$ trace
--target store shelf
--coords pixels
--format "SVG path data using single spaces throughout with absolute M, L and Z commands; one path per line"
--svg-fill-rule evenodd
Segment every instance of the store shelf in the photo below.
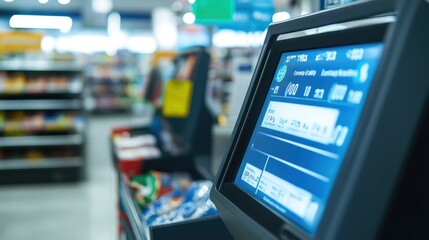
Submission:
M 116 92 L 118 93 L 112 92 L 93 92 L 92 95 L 95 98 L 100 98 L 115 99 L 113 98 L 122 99 L 127 99 L 129 98 L 129 94 L 124 91 L 122 92 Z
M 0 112 L 0 134 L 4 134 L 10 136 L 17 136 L 16 134 L 34 135 L 35 133 L 40 133 L 36 135 L 45 135 L 54 133 L 58 134 L 62 132 L 73 133 L 79 132 L 82 128 L 84 120 L 84 117 L 79 115 L 77 111 L 38 111 L 34 112 L 22 111 L 9 111 L 7 112 Z
M 6 135 L 10 134 L 12 135 L 18 133 L 22 134 L 23 133 L 27 135 L 33 136 L 33 135 L 46 133 L 47 134 L 73 133 L 80 132 L 80 130 L 78 126 L 69 126 L 55 125 L 51 125 L 48 127 L 42 126 L 44 127 L 24 127 L 22 123 L 19 123 L 15 125 L 14 126 L 7 122 L 6 126 L 0 126 L 0 134 L 4 134 Z
M 79 134 L 75 134 L 73 135 L 66 135 L 44 136 L 36 136 L 4 137 L 0 137 L 0 147 L 13 147 L 34 146 L 60 146 L 75 145 L 79 145 L 83 144 L 83 136 Z
M 68 61 L 60 62 L 47 61 L 41 60 L 42 61 L 36 60 L 32 61 L 26 60 L 5 60 L 0 62 L 0 71 L 40 71 L 47 72 L 45 71 L 64 72 L 78 72 L 82 70 L 82 66 L 75 62 L 66 62 Z
M 86 79 L 91 90 L 87 92 L 86 98 L 87 98 L 94 102 L 93 106 L 87 108 L 94 114 L 102 114 L 119 113 L 127 114 L 132 111 L 132 103 L 142 100 L 139 94 L 141 92 L 143 76 L 140 62 L 141 60 L 140 56 L 130 53 L 123 52 L 113 56 L 109 56 L 102 54 L 95 54 L 89 59 L 88 66 L 86 69 Z
M 77 98 L 83 93 L 83 88 L 82 84 L 75 84 L 71 85 L 71 84 L 65 88 L 53 89 L 35 90 L 23 89 L 20 91 L 7 91 L 3 89 L 3 91 L 0 91 L 0 97 L 1 99 L 5 98 L 10 99 L 34 98 L 38 98 L 42 97 L 51 99 L 51 98 L 55 96 L 59 99 L 74 97 Z
M 78 99 L 66 100 L 57 100 L 51 99 L 53 100 L 10 100 L 0 101 L 0 110 L 78 110 L 82 108 L 82 101 Z
M 132 78 L 92 78 L 91 81 L 92 84 L 98 84 L 113 85 L 117 85 L 122 84 L 120 85 L 134 84 L 139 82 Z
M 39 169 L 56 168 L 60 168 L 81 167 L 83 164 L 83 159 L 79 157 L 71 157 L 67 158 L 53 158 L 33 160 L 21 159 L 16 159 L 0 160 L 0 170 L 8 170 L 29 169 Z
M 57 98 L 76 97 L 83 93 L 80 89 L 79 91 L 57 91 L 37 92 L 21 92 L 17 93 L 9 92 L 0 92 L 0 99 L 20 99 L 37 98 L 41 99 L 41 97 L 45 98 L 49 98 L 49 99 L 56 95 Z
M 106 115 L 112 115 L 116 114 L 120 115 L 127 114 L 131 114 L 132 111 L 131 108 L 96 108 L 91 111 L 93 115 L 101 115 L 99 116 Z
M 72 180 L 78 180 L 82 178 L 84 171 L 84 159 L 85 117 L 83 97 L 84 93 L 84 84 L 82 80 L 82 74 L 83 66 L 74 59 L 58 60 L 42 58 L 29 60 L 16 55 L 13 59 L 0 60 L 0 158 L 0 184 L 9 183 L 18 183 Z

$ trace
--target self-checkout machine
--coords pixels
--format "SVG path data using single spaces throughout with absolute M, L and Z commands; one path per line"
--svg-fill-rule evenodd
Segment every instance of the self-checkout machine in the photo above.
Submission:
M 270 25 L 264 45 L 227 152 L 218 172 L 210 197 L 217 207 L 221 218 L 234 238 L 243 239 L 423 239 L 429 236 L 425 218 L 429 215 L 428 166 L 428 104 L 427 57 L 429 53 L 427 23 L 429 19 L 429 2 L 425 0 L 401 1 L 374 0 L 357 2 L 279 23 Z

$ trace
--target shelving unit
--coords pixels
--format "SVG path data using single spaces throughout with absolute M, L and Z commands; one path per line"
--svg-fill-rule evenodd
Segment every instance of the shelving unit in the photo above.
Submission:
M 82 159 L 78 157 L 73 157 L 69 158 L 48 158 L 43 161 L 39 162 L 38 161 L 30 162 L 29 162 L 25 159 L 11 159 L 7 161 L 6 161 L 0 165 L 0 170 L 6 170 L 29 169 L 45 169 L 49 168 L 70 167 L 79 167 L 81 164 Z
M 0 183 L 67 181 L 75 181 L 82 178 L 84 169 L 85 117 L 82 98 L 83 94 L 82 69 L 81 65 L 73 61 L 64 61 L 42 60 L 34 61 L 21 59 L 0 61 Z
M 88 93 L 86 94 L 89 100 L 88 108 L 91 112 L 96 113 L 130 112 L 131 110 L 134 99 L 139 96 L 139 89 L 141 89 L 141 81 L 142 77 L 138 65 L 138 59 L 130 53 L 126 53 L 122 54 L 119 54 L 113 57 L 100 54 L 101 55 L 94 55 L 89 61 L 90 63 L 86 70 L 87 80 L 90 87 Z
M 0 111 L 15 110 L 81 110 L 81 100 L 75 99 L 66 100 L 58 99 L 42 100 L 36 99 L 31 100 L 1 100 L 0 105 Z M 15 96 L 18 98 L 19 96 Z

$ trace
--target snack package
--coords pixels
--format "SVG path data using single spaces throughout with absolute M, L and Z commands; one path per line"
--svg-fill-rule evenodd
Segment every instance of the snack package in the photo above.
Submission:
M 209 198 L 210 190 L 213 184 L 209 181 L 196 181 L 198 182 L 193 182 L 186 192 L 173 192 L 160 198 L 152 203 L 142 214 L 142 220 L 149 226 L 172 223 L 192 219 L 194 219 L 206 216 L 216 215 L 217 211 L 214 205 Z
M 166 173 L 154 171 L 149 172 L 132 178 L 131 183 L 131 187 L 134 191 L 134 196 L 137 202 L 142 209 L 144 209 L 151 203 L 155 200 L 164 195 L 173 192 L 183 192 L 189 187 L 191 180 L 189 174 L 185 173 Z

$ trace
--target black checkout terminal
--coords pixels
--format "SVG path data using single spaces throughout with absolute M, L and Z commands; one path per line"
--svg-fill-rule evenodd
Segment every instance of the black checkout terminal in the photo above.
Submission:
M 428 126 L 429 54 L 429 2 L 425 0 L 395 1 L 374 0 L 363 1 L 270 25 L 262 51 L 228 148 L 213 185 L 211 196 L 225 225 L 235 239 L 428 239 L 429 195 L 429 130 Z

